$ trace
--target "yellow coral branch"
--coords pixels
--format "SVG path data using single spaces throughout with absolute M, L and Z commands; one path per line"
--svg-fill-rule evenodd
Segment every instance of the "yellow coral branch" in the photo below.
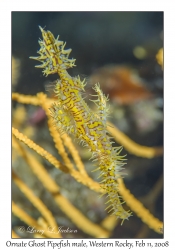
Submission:
M 58 226 L 52 214 L 41 200 L 36 196 L 33 193 L 30 189 L 30 188 L 26 186 L 22 180 L 12 171 L 12 176 L 13 180 L 15 183 L 28 199 L 40 212 L 44 217 L 47 221 L 49 225 L 50 226 L 54 229 L 56 229 Z M 56 234 L 56 238 L 62 238 L 61 234 L 58 231 L 58 234 Z
M 54 199 L 59 206 L 60 209 L 71 219 L 73 223 L 83 231 L 88 234 L 98 238 L 108 238 L 109 236 L 109 231 L 106 230 L 96 224 L 92 222 L 88 219 L 77 209 L 64 197 L 58 194 L 57 193 L 54 197 Z
M 12 100 L 25 104 L 29 104 L 37 106 L 40 105 L 40 101 L 38 97 L 37 96 L 25 95 L 17 93 L 12 93 Z M 50 105 L 53 103 L 53 99 L 51 99 L 47 98 L 47 102 L 49 106 Z
M 86 176 L 87 176 L 87 172 L 86 171 L 83 163 L 81 159 L 77 150 L 72 142 L 71 138 L 69 138 L 71 137 L 67 135 L 69 134 L 64 133 L 62 136 L 63 142 L 64 140 L 64 144 L 69 150 L 69 151 L 71 154 L 73 158 L 75 163 L 76 163 L 77 168 L 79 169 L 80 173 Z
M 69 172 L 68 171 L 67 167 L 62 164 L 53 156 L 41 147 L 36 144 L 31 140 L 27 137 L 21 133 L 16 129 L 12 127 L 12 132 L 15 137 L 19 140 L 26 144 L 27 146 L 35 151 L 40 155 L 47 160 L 53 165 L 57 168 L 65 172 Z
M 153 216 L 149 211 L 149 210 L 144 207 L 142 203 L 135 198 L 125 186 L 122 179 L 120 179 L 118 180 L 119 184 L 119 191 L 122 196 L 125 200 L 127 204 L 131 209 L 133 211 L 137 214 L 137 216 L 141 218 L 142 221 L 146 224 L 152 229 L 156 232 L 160 234 L 162 233 L 160 229 L 163 228 L 163 223 L 158 219 Z
M 117 218 L 113 215 L 109 215 L 111 216 L 107 216 L 100 224 L 101 226 L 107 230 L 109 230 L 111 233 L 115 227 L 119 224 L 119 219 L 115 219 Z
M 112 123 L 108 122 L 108 126 L 109 125 L 107 128 L 108 130 L 114 138 L 119 144 L 123 145 L 126 150 L 131 153 L 137 156 L 148 158 L 152 158 L 157 156 L 161 156 L 163 153 L 163 148 L 161 147 L 149 147 L 143 146 L 138 144 L 132 140 L 118 129 Z
M 41 232 L 44 230 L 44 234 L 50 238 L 55 238 L 55 235 L 51 233 L 50 232 L 45 230 L 40 226 L 38 224 L 36 220 L 35 220 L 25 212 L 18 206 L 16 204 L 13 200 L 12 202 L 12 210 L 13 214 L 19 218 L 28 225 L 35 228 L 37 230 Z

